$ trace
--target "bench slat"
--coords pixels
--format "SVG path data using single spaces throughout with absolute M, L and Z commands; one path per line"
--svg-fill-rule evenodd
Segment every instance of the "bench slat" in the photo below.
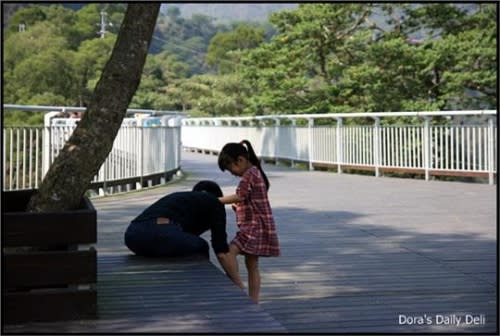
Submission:
M 7 289 L 18 287 L 31 287 L 67 284 L 77 284 L 96 283 L 97 279 L 97 271 L 96 252 L 94 248 L 91 248 L 87 251 L 41 251 L 10 253 L 4 253 L 3 258 L 4 280 L 4 285 Z
M 25 207 L 35 190 L 24 190 L 20 191 L 10 191 L 4 192 L 3 216 L 2 225 L 3 247 L 32 246 L 66 245 L 77 244 L 90 244 L 97 242 L 96 212 L 91 202 L 86 198 L 82 198 L 81 203 L 77 209 L 69 211 L 34 213 L 25 212 Z
M 3 304 L 4 318 L 6 323 L 15 323 L 28 320 L 33 321 L 52 321 L 66 319 L 70 320 L 77 319 L 85 319 L 96 318 L 97 313 L 97 292 L 92 289 L 85 290 L 67 289 L 58 289 L 56 290 L 48 290 L 45 292 L 35 292 L 27 293 L 21 292 L 4 294 L 4 306 Z

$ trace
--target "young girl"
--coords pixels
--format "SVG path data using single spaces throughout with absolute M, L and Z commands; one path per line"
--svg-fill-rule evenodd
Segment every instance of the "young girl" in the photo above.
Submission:
M 222 203 L 235 205 L 237 223 L 239 230 L 230 245 L 229 252 L 232 266 L 236 269 L 237 276 L 231 279 L 242 289 L 243 285 L 239 276 L 236 255 L 245 254 L 245 262 L 248 272 L 249 295 L 254 302 L 258 303 L 260 287 L 260 275 L 258 267 L 258 260 L 259 256 L 267 257 L 272 256 L 279 256 L 280 252 L 278 239 L 274 221 L 267 193 L 269 186 L 269 182 L 249 141 L 244 140 L 240 143 L 229 143 L 224 146 L 219 154 L 218 161 L 219 168 L 223 171 L 227 169 L 234 175 L 241 178 L 235 194 L 218 198 Z

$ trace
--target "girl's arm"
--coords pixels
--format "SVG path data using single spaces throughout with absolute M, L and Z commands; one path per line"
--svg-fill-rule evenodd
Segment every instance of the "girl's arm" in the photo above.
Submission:
M 219 201 L 224 204 L 230 204 L 240 202 L 241 200 L 239 196 L 235 194 L 226 196 L 223 197 L 219 197 Z

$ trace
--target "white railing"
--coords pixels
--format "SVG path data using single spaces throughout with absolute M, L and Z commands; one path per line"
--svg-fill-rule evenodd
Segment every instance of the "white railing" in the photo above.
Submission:
M 111 152 L 92 183 L 92 187 L 105 193 L 116 186 L 140 189 L 143 185 L 160 183 L 180 168 L 181 146 L 187 148 L 218 152 L 225 143 L 247 139 L 251 141 L 258 155 L 270 159 L 307 163 L 310 170 L 319 167 L 334 167 L 339 172 L 348 169 L 372 170 L 377 177 L 386 172 L 403 172 L 424 174 L 427 180 L 433 175 L 470 176 L 487 177 L 490 184 L 494 184 L 497 170 L 497 140 L 496 111 L 450 111 L 446 112 L 412 112 L 261 116 L 257 117 L 209 118 L 187 118 L 182 121 L 182 135 L 180 125 L 150 127 L 122 126 L 116 138 Z M 3 129 L 3 190 L 37 188 L 48 168 L 73 130 L 74 126 L 54 126 L 48 127 L 7 127 Z M 405 125 L 383 125 L 381 121 L 395 116 L 418 117 L 421 122 Z M 458 123 L 454 117 L 480 117 L 473 122 Z M 356 120 L 366 120 L 368 116 L 375 121 L 370 125 L 357 125 Z M 330 125 L 319 125 L 318 119 L 331 119 L 335 122 Z M 436 123 L 436 117 L 447 117 L 444 122 Z M 57 109 L 54 107 L 45 107 L 44 111 Z M 31 107 L 18 107 L 27 110 Z
M 138 189 L 144 186 L 161 183 L 170 178 L 180 168 L 181 152 L 180 136 L 181 130 L 180 125 L 168 125 L 168 117 L 162 126 L 154 127 L 132 126 L 122 126 L 115 139 L 112 150 L 91 183 L 91 187 L 103 194 L 125 189 Z M 37 189 L 50 165 L 58 154 L 76 126 L 73 122 L 73 126 L 58 126 L 54 125 L 42 127 L 3 127 L 3 190 L 30 189 Z M 27 106 L 18 109 L 38 110 Z
M 43 128 L 27 127 L 8 128 L 3 128 L 3 156 L 2 160 L 3 172 L 3 190 L 38 188 L 38 185 L 41 180 L 43 174 L 42 169 Z
M 167 179 L 180 168 L 180 127 L 171 127 L 165 126 L 150 128 L 135 126 L 131 127 L 125 126 L 119 130 L 112 149 L 110 153 L 92 182 L 93 189 L 100 189 L 100 192 L 107 192 L 108 188 L 119 186 L 134 188 L 131 184 L 135 184 L 137 189 L 152 181 Z M 37 189 L 47 169 L 43 167 L 44 157 L 48 156 L 49 164 L 53 161 L 73 131 L 75 127 L 61 126 L 51 127 L 30 128 L 24 127 L 7 127 L 3 129 L 3 190 L 26 189 Z
M 372 170 L 378 177 L 385 172 L 410 173 L 423 174 L 427 180 L 434 175 L 467 176 L 488 177 L 489 183 L 494 184 L 497 167 L 497 142 L 496 111 L 448 111 L 444 112 L 401 112 L 379 113 L 326 114 L 310 115 L 279 115 L 252 117 L 190 118 L 183 119 L 182 145 L 186 148 L 213 152 L 217 152 L 228 142 L 236 142 L 247 138 L 253 145 L 258 155 L 269 159 L 307 162 L 310 170 L 316 167 L 334 167 L 339 173 L 346 169 Z M 417 117 L 417 123 L 409 125 L 382 125 L 383 118 Z M 317 119 L 330 119 L 334 121 L 328 126 L 314 125 Z M 356 120 L 365 121 L 370 117 L 374 122 L 370 125 L 356 125 Z M 297 126 L 298 120 L 304 120 L 303 126 Z M 343 125 L 348 117 L 351 124 Z

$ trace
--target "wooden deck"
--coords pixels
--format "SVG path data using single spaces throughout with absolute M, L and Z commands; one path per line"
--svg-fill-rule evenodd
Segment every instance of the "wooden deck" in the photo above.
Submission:
M 215 156 L 189 153 L 183 153 L 183 168 L 189 177 L 163 187 L 93 200 L 98 213 L 98 285 L 99 319 L 95 321 L 81 321 L 3 326 L 3 333 L 49 332 L 54 333 L 85 332 L 95 333 L 134 332 L 172 333 L 186 332 L 229 333 L 249 332 L 254 333 L 312 333 L 426 333 L 430 332 L 498 334 L 497 309 L 497 249 L 496 186 L 361 176 L 295 170 L 282 167 L 264 166 L 271 182 L 270 197 L 279 232 L 282 254 L 279 258 L 264 258 L 260 260 L 262 281 L 261 304 L 255 305 L 221 273 L 212 254 L 210 263 L 204 259 L 189 258 L 184 260 L 150 259 L 132 256 L 123 244 L 123 232 L 131 219 L 160 196 L 174 191 L 187 190 L 199 179 L 212 179 L 221 184 L 225 193 L 233 192 L 238 180 L 218 170 Z M 228 207 L 228 234 L 231 238 L 236 231 L 233 212 Z M 240 271 L 245 280 L 244 263 L 240 259 Z

